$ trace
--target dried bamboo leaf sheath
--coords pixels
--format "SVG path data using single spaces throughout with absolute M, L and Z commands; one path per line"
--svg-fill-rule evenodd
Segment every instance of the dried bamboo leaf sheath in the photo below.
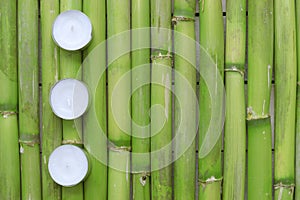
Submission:
M 81 50 L 75 51 L 67 51 L 60 48 L 60 79 L 73 78 L 75 79 L 81 64 Z M 62 120 L 63 132 L 63 139 L 62 144 L 70 144 L 77 145 L 81 146 L 82 143 L 80 133 L 81 135 L 81 131 L 77 132 L 76 126 L 74 120 Z M 83 200 L 83 184 L 79 183 L 78 185 L 71 187 L 62 187 L 62 200 Z M 60 0 L 60 13 L 68 10 L 82 10 L 82 0 Z
M 97 134 L 100 134 L 98 129 L 95 128 L 95 124 L 93 124 L 93 112 L 88 112 L 84 115 L 83 130 L 83 138 L 85 147 L 89 152 L 90 163 L 91 167 L 89 175 L 84 182 L 84 199 L 93 199 L 96 197 L 100 199 L 107 199 L 107 167 L 105 163 L 107 159 L 107 150 L 106 141 L 98 141 Z M 83 12 L 90 18 L 93 28 L 92 37 L 93 37 L 91 42 L 84 51 L 84 55 L 83 80 L 88 86 L 92 84 L 93 79 L 91 78 L 97 69 L 106 69 L 105 50 L 105 44 L 103 47 L 104 50 L 98 50 L 100 44 L 104 44 L 106 37 L 106 0 L 92 0 L 90 1 L 83 1 Z M 93 106 L 95 107 L 97 119 L 105 136 L 106 134 L 107 111 L 106 106 L 106 74 L 104 73 L 100 77 L 95 93 L 91 93 L 94 102 Z M 104 155 L 104 163 L 98 160 L 93 153 Z M 95 152 L 91 146 L 95 140 L 97 146 L 99 146 L 99 152 Z M 91 54 L 95 48 L 96 54 L 101 53 L 101 55 L 91 55 Z
M 0 101 L 0 163 L 0 199 L 20 199 L 20 170 L 19 155 L 18 132 L 17 109 L 18 98 L 17 67 L 17 21 L 16 11 L 17 5 L 16 1 L 0 1 L 0 50 L 1 54 L 0 65 L 0 90 L 1 94 Z
M 199 10 L 200 26 L 200 45 L 205 49 L 216 64 L 221 75 L 223 78 L 224 68 L 224 36 L 223 34 L 224 30 L 222 10 L 222 4 L 221 0 L 209 1 L 200 0 L 199 4 L 200 8 Z M 199 199 L 220 199 L 221 195 L 222 172 L 221 157 L 222 139 L 221 141 L 222 133 L 220 137 L 210 153 L 205 157 L 199 159 Z M 200 115 L 199 130 L 199 146 L 201 146 L 205 137 L 211 117 L 211 98 L 203 78 L 200 75 L 199 92 Z M 202 66 L 200 62 L 200 68 L 209 66 Z M 219 111 L 220 115 L 223 111 Z
M 246 0 L 228 0 L 226 3 L 227 12 L 226 19 L 226 46 L 225 67 L 226 111 L 224 138 L 224 171 L 223 194 L 223 200 L 233 200 L 244 199 L 245 183 L 245 172 L 246 150 L 246 124 L 245 120 L 246 116 L 245 109 L 244 84 L 245 47 L 246 45 Z
M 132 128 L 132 163 L 133 183 L 132 187 L 133 191 L 133 199 L 139 200 L 141 199 L 146 200 L 150 200 L 150 153 L 145 160 L 141 160 L 137 157 L 134 157 L 135 153 L 142 153 L 147 154 L 150 150 L 150 125 L 149 127 L 150 119 L 149 115 L 150 109 L 150 84 L 146 85 L 140 85 L 140 81 L 150 83 L 150 29 L 147 28 L 150 27 L 150 0 L 132 0 L 131 7 L 132 16 L 131 20 L 133 32 L 132 33 L 132 48 L 139 48 L 142 44 L 146 44 L 148 48 L 136 50 L 132 51 L 132 88 L 138 88 L 134 91 L 132 91 L 132 121 L 133 119 Z M 136 172 L 141 166 L 145 166 L 145 170 Z M 145 31 L 137 30 L 144 27 Z M 143 127 L 142 132 L 139 127 Z
M 39 69 L 38 62 L 38 1 L 33 0 L 31 1 L 24 1 L 20 0 L 18 3 L 18 58 L 19 104 L 19 130 L 20 134 L 19 139 L 20 144 L 21 170 L 22 199 L 41 199 L 41 182 L 40 159 L 40 147 L 39 143 L 40 139 L 39 120 L 39 82 L 38 73 Z
M 172 83 L 172 58 L 170 53 L 172 45 L 171 38 L 171 0 L 162 1 L 158 0 L 151 0 L 151 26 L 153 27 L 151 32 L 152 62 L 151 99 L 151 106 L 157 105 L 161 106 L 159 111 L 152 109 L 151 112 L 151 152 L 158 150 L 170 143 L 172 138 L 172 95 L 170 90 Z M 152 172 L 151 177 L 151 181 L 152 199 L 172 199 L 172 176 L 171 157 L 172 159 L 171 149 L 167 149 L 161 157 L 155 157 L 152 153 L 151 158 L 151 168 Z M 161 168 L 161 164 L 166 167 Z
M 272 138 L 270 114 L 270 97 L 272 85 L 273 52 L 273 1 L 266 0 L 264 1 L 249 1 L 248 4 L 249 33 L 248 50 L 248 103 L 247 110 L 248 130 L 248 199 L 272 199 Z
M 130 0 L 111 0 L 107 2 L 107 34 L 109 38 L 121 33 L 122 35 L 116 39 L 112 39 L 107 41 L 108 54 L 107 56 L 110 63 L 108 63 L 108 99 L 108 138 L 112 144 L 109 147 L 109 166 L 116 162 L 119 168 L 117 169 L 110 167 L 108 169 L 108 199 L 113 200 L 118 199 L 122 200 L 130 199 L 130 159 L 131 139 L 131 122 L 130 115 L 126 114 L 131 110 L 131 105 L 127 98 L 130 96 L 131 86 L 131 78 L 130 71 L 131 67 L 130 50 Z M 123 55 L 116 55 L 120 49 L 126 50 Z M 124 81 L 120 84 L 122 77 Z M 117 59 L 112 59 L 115 55 Z M 125 78 L 121 76 L 127 74 Z
M 186 144 L 190 144 L 187 149 L 174 164 L 174 199 L 195 199 L 195 185 L 196 181 L 195 156 L 196 148 L 195 144 L 196 126 L 196 81 L 196 66 L 192 65 L 196 63 L 196 44 L 194 41 L 190 43 L 180 37 L 185 37 L 195 41 L 195 9 L 196 1 L 176 0 L 174 2 L 174 14 L 173 19 L 175 35 L 174 33 L 175 65 L 174 64 L 175 72 L 175 79 L 174 92 L 176 96 L 175 100 L 175 108 L 174 112 L 175 116 L 174 124 L 175 130 L 175 135 L 180 136 L 181 140 L 176 140 L 174 143 L 174 150 L 175 154 L 179 154 L 182 147 Z M 186 58 L 176 54 L 176 53 L 181 51 L 189 53 L 195 62 L 189 63 Z
M 296 88 L 297 71 L 296 48 L 296 34 L 295 11 L 295 1 L 289 0 L 285 1 L 281 0 L 277 0 L 274 2 L 275 8 L 275 83 L 275 170 L 274 184 L 275 194 L 275 199 L 293 199 L 294 194 L 295 174 L 295 134 Z

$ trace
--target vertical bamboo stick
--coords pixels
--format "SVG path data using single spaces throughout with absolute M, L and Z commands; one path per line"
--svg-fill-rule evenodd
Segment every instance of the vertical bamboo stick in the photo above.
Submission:
M 208 1 L 200 0 L 199 4 L 200 32 L 200 44 L 209 54 L 215 62 L 222 77 L 224 72 L 224 28 L 222 8 L 222 1 L 218 0 L 212 1 Z M 222 140 L 221 135 L 211 152 L 205 157 L 199 160 L 199 199 L 221 199 L 222 168 L 221 157 Z M 203 78 L 200 77 L 199 89 L 200 91 L 199 99 L 200 103 L 199 142 L 199 146 L 201 146 L 206 134 L 211 117 L 211 104 L 210 100 L 211 98 Z M 201 67 L 208 67 L 199 65 Z
M 297 33 L 297 59 L 298 63 L 297 68 L 297 109 L 296 117 L 297 115 L 296 124 L 296 170 L 296 186 L 295 197 L 296 199 L 300 199 L 300 1 L 296 1 L 296 19 L 297 25 L 296 23 Z
M 246 137 L 245 108 L 244 85 L 244 75 L 246 35 L 246 0 L 228 0 L 226 3 L 227 12 L 226 21 L 226 58 L 225 56 L 226 63 L 225 67 L 226 95 L 226 111 L 224 141 L 224 173 L 223 196 L 223 200 L 244 199 L 245 183 L 245 171 L 246 149 Z
M 265 199 L 272 199 L 272 136 L 270 114 L 270 99 L 272 84 L 273 49 L 273 0 L 266 0 L 262 1 L 248 1 L 249 36 L 248 45 L 249 50 L 248 57 L 248 105 L 247 109 L 248 131 L 248 200 Z
M 150 102 L 150 85 L 139 86 L 140 79 L 150 84 L 150 48 L 132 51 L 132 88 L 138 87 L 137 91 L 133 91 L 132 98 L 132 117 L 133 123 L 137 124 L 137 126 L 145 127 L 149 127 L 142 132 L 140 132 L 139 128 L 133 125 L 132 128 L 132 153 L 147 153 L 150 151 L 150 126 L 149 126 L 150 120 L 149 116 Z M 132 46 L 138 47 L 142 44 L 146 44 L 150 47 L 150 29 L 145 36 L 145 31 L 139 31 L 134 29 L 142 28 L 146 28 L 150 27 L 150 0 L 133 0 L 131 4 L 132 8 L 132 29 L 134 30 L 132 34 Z M 146 200 L 150 200 L 150 177 L 148 176 L 150 171 L 150 153 L 148 159 L 142 161 L 138 158 L 132 156 L 133 184 L 133 199 L 139 200 L 141 199 Z M 133 170 L 141 163 L 147 167 L 147 171 L 137 173 Z M 143 66 L 142 74 L 137 70 L 133 69 Z
M 17 1 L 0 1 L 0 50 L 1 54 L 0 65 L 0 90 L 1 94 L 0 103 L 0 161 L 0 199 L 20 199 L 20 178 L 18 132 L 17 109 L 18 98 L 17 67 L 17 19 L 16 15 Z
M 42 195 L 43 199 L 56 200 L 61 199 L 61 187 L 59 186 L 52 180 L 48 171 L 48 160 L 50 155 L 55 148 L 61 144 L 62 135 L 62 131 L 61 120 L 55 116 L 51 109 L 49 102 L 49 95 L 51 87 L 58 81 L 59 75 L 59 48 L 54 43 L 51 36 L 52 30 L 52 25 L 56 17 L 59 13 L 59 0 L 40 0 L 41 14 L 41 34 L 42 42 L 41 51 L 42 79 L 42 145 Z
M 161 105 L 164 110 L 160 112 L 151 112 L 151 152 L 158 150 L 162 148 L 172 141 L 172 96 L 169 90 L 172 85 L 172 64 L 171 49 L 172 45 L 171 38 L 171 0 L 162 1 L 156 0 L 151 0 L 151 25 L 153 28 L 151 32 L 152 60 L 152 74 L 151 97 L 151 105 Z M 163 158 L 159 158 L 151 156 L 151 168 L 152 172 L 151 177 L 152 199 L 172 199 L 172 167 L 169 165 L 161 169 L 157 170 L 157 166 L 167 164 L 172 159 L 171 151 L 166 151 Z M 159 131 L 160 126 L 163 121 L 165 123 Z M 154 131 L 158 130 L 158 132 Z
M 128 105 L 127 97 L 131 89 L 131 79 L 127 76 L 126 80 L 120 87 L 113 99 L 113 94 L 115 87 L 124 75 L 131 70 L 130 49 L 130 0 L 109 0 L 107 3 L 107 32 L 108 38 L 120 33 L 127 31 L 120 40 L 114 40 L 108 41 L 108 60 L 113 62 L 108 64 L 108 137 L 114 147 L 109 147 L 109 163 L 118 163 L 119 169 L 127 171 L 121 171 L 112 168 L 108 168 L 108 200 L 121 199 L 125 200 L 130 198 L 130 171 L 126 170 L 130 168 L 130 156 L 129 152 L 131 148 L 131 140 L 130 119 L 124 117 L 120 117 L 122 121 L 117 121 L 113 113 L 113 109 L 117 110 L 116 115 L 122 116 L 130 110 L 130 104 Z M 123 49 L 127 50 L 124 55 L 117 55 L 117 59 L 113 60 L 112 59 L 119 50 L 119 49 Z M 113 100 L 118 102 L 117 108 L 112 106 Z M 120 125 L 124 125 L 126 130 L 121 129 Z
M 275 199 L 293 199 L 295 175 L 295 127 L 296 93 L 297 64 L 296 55 L 296 39 L 295 6 L 295 1 L 289 0 L 275 0 L 275 78 L 275 177 L 274 179 Z
M 39 125 L 39 94 L 38 61 L 38 2 L 34 0 L 28 1 L 19 0 L 18 3 L 18 43 L 19 89 L 19 127 L 20 135 L 19 140 L 20 144 L 21 162 L 22 199 L 41 199 L 41 175 L 40 168 Z
M 60 48 L 60 79 L 71 78 L 76 78 L 79 69 L 81 64 L 81 52 L 80 50 L 73 52 L 67 51 Z M 75 124 L 73 120 L 62 120 L 63 132 L 63 139 L 62 144 L 73 144 L 81 146 L 82 143 L 80 134 L 77 130 Z M 83 184 L 81 183 L 72 187 L 62 187 L 62 200 L 83 200 Z M 67 10 L 82 10 L 82 0 L 60 0 L 60 12 L 63 12 Z
M 90 18 L 93 28 L 93 37 L 91 42 L 84 52 L 85 60 L 89 55 L 93 49 L 97 48 L 100 43 L 105 42 L 106 36 L 106 5 L 105 0 L 94 0 L 90 1 L 83 1 L 83 10 L 86 15 Z M 103 163 L 102 163 L 93 156 L 90 156 L 90 160 L 91 168 L 90 173 L 88 177 L 84 182 L 84 199 L 92 199 L 96 197 L 100 199 L 107 199 L 107 166 Z M 93 97 L 95 102 L 95 108 L 98 121 L 104 132 L 106 134 L 107 111 L 106 108 L 106 74 L 103 74 L 98 83 L 95 96 Z M 89 78 L 94 72 L 93 70 L 95 67 L 100 68 L 106 68 L 106 59 L 98 59 L 93 56 L 90 62 L 85 63 L 88 65 L 83 66 L 83 79 L 89 86 L 91 79 Z M 92 127 L 96 127 L 90 122 L 94 121 L 90 118 L 93 116 L 89 111 L 84 117 L 83 130 L 84 138 L 84 143 L 87 144 L 92 143 L 90 142 L 96 139 L 95 134 L 100 134 Z M 101 141 L 101 152 L 105 155 L 107 154 L 107 150 L 106 141 Z M 99 58 L 105 58 L 105 50 L 103 53 L 104 55 L 99 55 Z M 84 147 L 88 149 L 89 145 Z
M 183 135 L 184 142 L 182 140 L 175 142 L 174 147 L 175 154 L 179 153 L 180 146 L 189 143 L 190 138 L 195 138 L 196 132 L 196 99 L 193 98 L 196 96 L 196 67 L 177 54 L 175 56 L 175 63 L 174 67 L 176 72 L 175 77 L 174 91 L 176 95 L 175 104 L 175 135 Z M 195 11 L 196 1 L 175 0 L 174 5 L 174 15 L 173 19 L 174 23 L 174 32 L 175 30 L 174 39 L 175 52 L 180 49 L 180 51 L 186 51 L 193 55 L 194 63 L 196 63 L 196 43 L 189 43 L 184 40 L 180 40 L 181 34 L 186 35 L 183 37 L 188 37 L 195 41 Z M 196 151 L 195 140 L 193 140 L 188 148 L 179 159 L 174 162 L 174 199 L 195 199 L 196 168 L 195 161 L 195 153 Z M 190 83 L 191 90 L 186 87 L 186 82 Z M 190 94 L 192 90 L 194 94 Z M 178 77 L 182 75 L 182 78 Z

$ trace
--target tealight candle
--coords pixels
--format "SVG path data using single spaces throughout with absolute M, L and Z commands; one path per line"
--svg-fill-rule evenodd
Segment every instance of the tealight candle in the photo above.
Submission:
M 77 10 L 70 10 L 63 12 L 59 15 L 58 15 L 53 24 L 52 35 L 53 39 L 58 46 L 66 50 L 77 50 L 81 49 L 89 43 L 92 37 L 92 26 L 90 21 L 88 17 L 83 13 Z
M 84 114 L 88 107 L 89 101 L 89 93 L 87 88 L 85 84 L 75 79 L 63 79 L 55 84 L 52 88 L 50 92 L 50 104 L 53 112 L 59 117 L 63 119 L 70 120 L 76 119 Z
M 58 184 L 67 187 L 71 187 L 79 183 L 84 180 L 88 173 L 88 159 L 86 155 L 82 149 L 76 146 L 72 145 L 62 145 L 55 149 L 51 154 L 49 158 L 48 167 L 49 172 L 52 179 Z

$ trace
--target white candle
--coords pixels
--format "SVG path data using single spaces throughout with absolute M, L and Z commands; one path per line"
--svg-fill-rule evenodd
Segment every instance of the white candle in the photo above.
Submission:
M 53 26 L 52 35 L 53 39 L 57 45 L 66 50 L 78 50 L 82 48 L 87 45 L 90 41 L 92 37 L 92 26 L 90 21 L 88 17 L 83 13 L 77 10 L 70 10 L 63 12 L 59 15 L 57 17 L 54 22 Z
M 84 114 L 88 107 L 89 101 L 89 93 L 87 88 L 84 83 L 75 79 L 63 79 L 55 84 L 52 88 L 50 94 L 50 104 L 53 111 L 57 116 L 63 119 L 70 120 L 76 119 Z
M 75 185 L 81 182 L 87 176 L 88 172 L 88 160 L 86 155 L 83 150 L 76 146 L 72 145 L 62 145 L 55 149 L 51 154 L 49 158 L 48 167 L 49 172 L 52 179 L 58 184 L 66 187 L 70 187 Z

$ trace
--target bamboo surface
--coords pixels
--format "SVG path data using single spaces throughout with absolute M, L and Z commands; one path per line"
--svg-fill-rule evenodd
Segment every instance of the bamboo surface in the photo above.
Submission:
M 300 73 L 300 1 L 286 0 L 263 0 L 259 1 L 233 0 L 198 1 L 190 0 L 47 0 L 10 1 L 0 0 L 0 199 L 44 199 L 48 200 L 71 199 L 77 200 L 104 199 L 135 199 L 139 200 L 162 199 L 300 199 L 300 169 L 300 91 L 299 87 Z M 56 117 L 49 104 L 50 88 L 58 81 L 65 78 L 81 79 L 90 89 L 90 106 L 83 117 L 74 121 L 66 121 Z M 72 187 L 62 187 L 53 181 L 48 171 L 48 158 L 55 148 L 64 144 L 74 144 L 83 148 L 88 155 L 89 173 L 81 183 Z M 59 13 L 71 9 L 81 10 L 90 18 L 93 29 L 91 42 L 80 51 L 67 51 L 57 47 L 52 38 L 52 25 Z M 213 97 L 217 95 L 210 90 L 198 70 L 214 66 L 223 79 L 226 92 L 225 101 L 220 108 L 227 108 L 223 130 L 210 136 L 220 135 L 215 144 L 203 154 L 203 141 L 207 142 L 205 132 L 209 125 L 218 124 L 212 119 Z M 200 56 L 208 56 L 213 63 L 201 63 L 207 59 Z M 189 147 L 178 157 L 185 143 Z M 147 28 L 140 31 L 133 31 L 139 28 Z

